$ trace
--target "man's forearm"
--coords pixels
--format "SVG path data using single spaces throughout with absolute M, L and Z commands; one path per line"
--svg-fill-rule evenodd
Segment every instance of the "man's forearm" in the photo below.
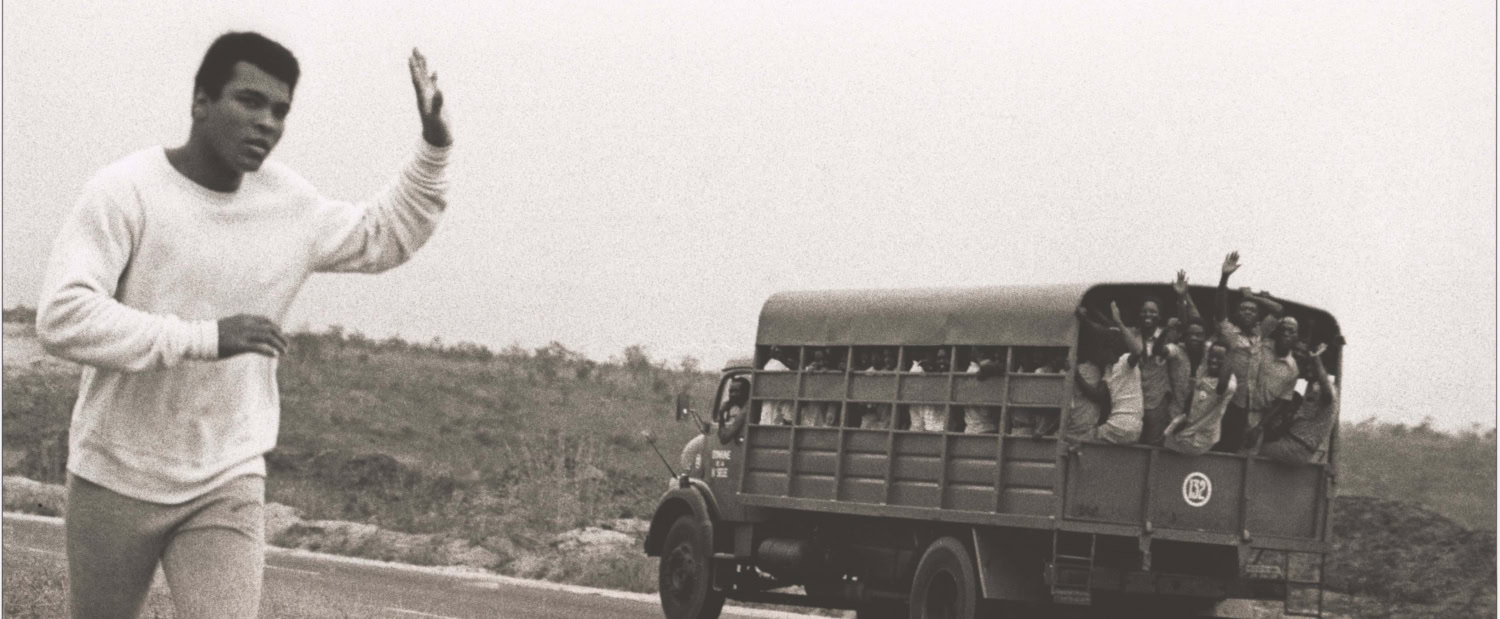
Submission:
M 1284 307 L 1279 303 L 1267 297 L 1249 294 L 1245 294 L 1245 299 L 1253 302 L 1265 309 L 1269 315 L 1275 316 L 1279 316 L 1284 312 Z
M 186 320 L 170 315 L 153 314 L 123 305 L 109 295 L 77 285 L 72 285 L 48 295 L 40 304 L 36 324 L 38 339 L 49 354 L 81 364 L 124 372 L 135 372 L 174 366 L 186 360 L 215 360 L 218 355 L 218 333 L 216 320 Z
M 745 423 L 745 413 L 734 416 L 726 422 L 721 424 L 718 431 L 718 437 L 722 445 L 732 441 L 739 434 Z
M 1194 319 L 1201 319 L 1201 315 L 1192 298 L 1190 291 L 1180 296 L 1178 305 L 1179 313 L 1179 318 L 1182 322 L 1185 325 Z
M 1223 320 L 1229 316 L 1228 309 L 1228 283 L 1231 273 L 1222 273 L 1218 286 L 1215 293 L 1215 308 L 1216 314 L 1213 318 L 1215 322 Z
M 368 203 L 354 204 L 326 201 L 319 214 L 321 235 L 317 240 L 315 270 L 343 272 L 380 272 L 401 264 L 410 258 L 430 237 L 446 207 L 446 169 L 448 150 L 422 142 L 417 152 L 400 171 L 396 182 Z
M 1323 391 L 1323 397 L 1326 399 L 1331 398 L 1335 392 L 1331 379 L 1324 365 L 1319 358 L 1314 358 L 1313 362 L 1313 367 L 1316 378 Z

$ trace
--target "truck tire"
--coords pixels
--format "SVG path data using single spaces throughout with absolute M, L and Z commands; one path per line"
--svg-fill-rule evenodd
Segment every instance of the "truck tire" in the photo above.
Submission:
M 978 584 L 976 568 L 961 542 L 951 537 L 943 537 L 933 542 L 924 553 L 915 572 L 910 598 L 910 619 L 975 619 L 978 603 Z
M 659 594 L 664 614 L 667 619 L 718 619 L 725 600 L 725 593 L 713 590 L 711 580 L 712 549 L 707 546 L 705 535 L 691 515 L 682 515 L 672 524 L 665 539 L 659 566 Z

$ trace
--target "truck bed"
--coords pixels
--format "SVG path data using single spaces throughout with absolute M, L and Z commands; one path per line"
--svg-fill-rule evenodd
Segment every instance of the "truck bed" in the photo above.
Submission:
M 1264 459 L 1222 454 L 1187 456 L 1148 446 L 1086 443 L 1077 454 L 1060 456 L 1055 439 L 987 434 L 978 435 L 847 428 L 751 425 L 748 429 L 739 484 L 744 505 L 968 523 L 1081 531 L 1211 543 L 1241 544 L 1247 534 L 1255 547 L 1310 551 L 1322 549 L 1326 506 L 1322 464 L 1289 465 Z

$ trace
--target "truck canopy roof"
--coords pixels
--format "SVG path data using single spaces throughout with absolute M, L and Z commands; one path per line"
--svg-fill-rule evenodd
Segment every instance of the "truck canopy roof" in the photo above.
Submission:
M 1158 283 L 1068 284 L 866 290 L 796 291 L 773 294 L 761 310 L 756 344 L 832 346 L 837 345 L 937 345 L 995 344 L 1017 346 L 1072 346 L 1079 336 L 1074 310 L 1082 302 L 1106 312 L 1110 300 L 1118 300 L 1127 322 L 1131 323 L 1142 297 L 1153 294 L 1169 304 L 1176 297 L 1170 285 Z M 1287 307 L 1287 314 L 1316 321 L 1322 340 L 1331 341 L 1338 336 L 1338 327 L 1332 316 L 1322 310 L 1278 299 Z M 1191 286 L 1190 293 L 1206 319 L 1212 312 L 1214 287 Z M 1175 307 L 1162 307 L 1164 315 L 1175 315 Z M 1231 301 L 1239 294 L 1232 291 Z

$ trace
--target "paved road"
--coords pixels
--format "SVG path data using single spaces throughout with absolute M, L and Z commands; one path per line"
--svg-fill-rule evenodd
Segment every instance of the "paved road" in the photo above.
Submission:
M 276 598 L 278 604 L 294 603 L 298 600 L 317 600 L 317 604 L 350 616 L 380 618 L 458 618 L 573 619 L 582 617 L 655 619 L 662 616 L 656 596 L 571 586 L 440 568 L 415 567 L 274 548 L 268 550 L 265 592 L 267 599 Z M 3 551 L 32 553 L 52 557 L 63 563 L 63 532 L 60 519 L 6 513 L 3 518 Z M 724 618 L 793 618 L 805 615 L 750 609 L 725 608 Z

